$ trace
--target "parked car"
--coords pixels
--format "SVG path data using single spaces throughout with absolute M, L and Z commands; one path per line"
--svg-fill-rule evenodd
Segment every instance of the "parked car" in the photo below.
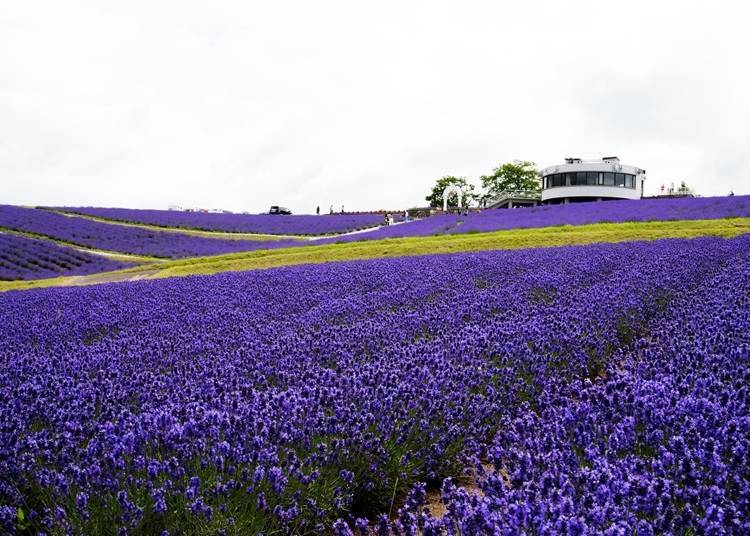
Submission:
M 271 206 L 269 211 L 269 215 L 270 214 L 291 215 L 293 213 L 288 208 L 279 206 Z

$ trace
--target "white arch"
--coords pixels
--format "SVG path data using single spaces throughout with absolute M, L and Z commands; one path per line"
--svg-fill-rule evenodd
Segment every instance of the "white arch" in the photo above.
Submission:
M 463 189 L 459 185 L 455 184 L 450 184 L 444 189 L 443 194 L 443 211 L 446 212 L 448 205 L 448 200 L 451 195 L 456 194 L 458 199 L 458 209 L 462 209 L 462 205 Z

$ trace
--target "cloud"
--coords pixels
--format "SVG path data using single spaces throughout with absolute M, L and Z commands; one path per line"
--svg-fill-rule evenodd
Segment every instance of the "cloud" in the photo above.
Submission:
M 3 202 L 164 208 L 168 203 L 258 211 L 279 203 L 302 213 L 332 204 L 353 209 L 396 208 L 421 204 L 434 179 L 445 174 L 464 175 L 475 181 L 500 162 L 522 157 L 548 167 L 568 156 L 595 157 L 610 153 L 648 170 L 651 192 L 664 182 L 686 180 L 703 194 L 750 193 L 745 153 L 750 141 L 749 75 L 743 66 L 750 63 L 750 44 L 743 25 L 750 14 L 742 2 L 628 2 L 382 2 L 367 4 L 344 2 L 40 2 L 7 5 L 0 17 L 0 172 Z

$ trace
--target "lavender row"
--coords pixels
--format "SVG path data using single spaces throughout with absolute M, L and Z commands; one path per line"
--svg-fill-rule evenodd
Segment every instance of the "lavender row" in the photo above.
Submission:
M 67 289 L 50 289 L 0 295 L 0 363 L 0 517 L 6 529 L 87 532 L 146 529 L 179 533 L 337 532 L 402 531 L 472 533 L 597 530 L 678 532 L 708 526 L 739 532 L 749 513 L 747 351 L 750 237 L 725 240 L 716 238 L 378 260 Z M 478 459 L 496 464 L 483 486 L 486 502 L 444 484 L 448 514 L 439 520 L 421 512 L 424 490 L 460 474 Z M 388 518 L 402 506 L 400 521 Z
M 99 255 L 93 255 L 45 241 L 0 232 L 0 279 L 5 281 L 39 279 L 68 275 L 83 275 L 120 269 L 132 266 L 132 263 L 119 262 L 108 259 Z
M 317 216 L 311 215 L 227 214 L 138 209 L 83 207 L 60 207 L 60 210 L 119 221 L 138 223 L 167 227 L 229 232 L 286 235 L 318 235 L 343 233 L 372 227 L 383 224 L 383 216 L 378 214 L 329 214 Z
M 382 522 L 379 533 L 468 534 L 528 533 L 533 534 L 750 534 L 750 304 L 750 258 L 744 237 L 736 249 L 722 252 L 724 263 L 712 274 L 703 259 L 697 259 L 697 268 L 707 276 L 696 289 L 662 290 L 654 297 L 654 305 L 664 312 L 657 321 L 626 335 L 633 340 L 628 346 L 613 349 L 594 377 L 549 377 L 533 406 L 512 408 L 497 423 L 498 432 L 488 446 L 477 449 L 476 470 L 482 474 L 479 490 L 466 490 L 448 480 L 443 483 L 441 496 L 446 506 L 445 517 L 435 517 L 425 509 L 424 486 L 415 485 L 397 523 Z M 352 530 L 341 520 L 340 534 Z
M 43 210 L 4 205 L 0 205 L 0 227 L 31 233 L 91 248 L 140 255 L 168 258 L 192 257 L 279 247 L 294 245 L 294 241 L 255 241 L 208 238 L 175 232 L 157 231 L 129 226 L 99 222 L 80 217 L 67 216 Z
M 331 241 L 351 241 L 474 232 L 485 232 L 521 228 L 535 228 L 552 226 L 631 222 L 709 219 L 740 217 L 750 217 L 750 196 L 729 196 L 727 197 L 664 199 L 652 199 L 574 203 L 566 205 L 551 205 L 511 209 L 490 209 L 465 215 L 450 214 L 435 216 L 410 223 L 381 228 L 371 232 L 331 239 Z

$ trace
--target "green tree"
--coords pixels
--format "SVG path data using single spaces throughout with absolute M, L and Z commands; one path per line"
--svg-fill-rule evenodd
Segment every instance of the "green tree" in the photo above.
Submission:
M 541 190 L 541 182 L 535 162 L 516 160 L 496 167 L 490 175 L 480 176 L 485 197 L 497 197 L 501 192 L 510 191 L 518 191 L 520 190 L 537 192 Z
M 445 176 L 438 179 L 433 187 L 431 192 L 425 199 L 429 202 L 431 207 L 443 207 L 443 193 L 446 188 L 451 185 L 457 185 L 462 188 L 463 193 L 462 206 L 466 208 L 469 204 L 477 199 L 477 195 L 474 191 L 474 185 L 468 183 L 468 181 L 465 177 Z M 448 198 L 448 207 L 458 207 L 458 196 L 454 194 Z

